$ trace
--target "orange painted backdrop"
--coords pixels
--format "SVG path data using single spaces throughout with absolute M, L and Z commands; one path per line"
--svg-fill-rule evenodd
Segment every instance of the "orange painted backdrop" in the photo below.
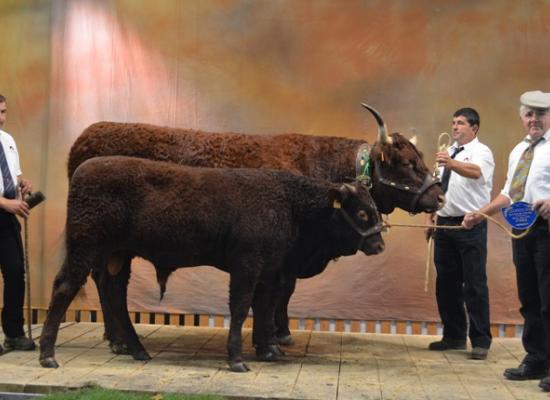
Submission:
M 8 97 L 9 115 L 5 129 L 15 136 L 21 153 L 24 172 L 49 199 L 33 213 L 29 223 L 34 306 L 47 306 L 52 282 L 63 255 L 63 235 L 67 193 L 66 160 L 70 146 L 85 127 L 98 120 L 135 121 L 213 131 L 236 131 L 252 133 L 294 132 L 375 139 L 375 124 L 358 104 L 367 102 L 383 112 L 391 131 L 419 135 L 419 145 L 432 165 L 439 133 L 450 129 L 451 114 L 459 107 L 472 106 L 481 113 L 480 139 L 493 149 L 496 161 L 495 192 L 503 185 L 507 154 L 522 135 L 518 117 L 518 97 L 524 90 L 550 90 L 550 34 L 548 1 L 488 1 L 264 0 L 170 0 L 137 2 L 130 0 L 5 0 L 0 3 L 0 18 L 3 33 L 0 92 Z M 341 258 L 318 277 L 300 282 L 290 310 L 296 316 L 339 318 L 437 320 L 432 269 L 427 293 L 424 289 L 426 248 L 421 229 L 395 228 L 386 236 L 387 250 L 382 255 Z M 166 298 L 160 303 L 150 264 L 138 260 L 134 264 L 129 301 L 130 309 L 177 312 L 227 313 L 227 275 L 205 266 L 178 271 L 170 281 Z M 493 323 L 520 322 L 509 238 L 491 226 L 488 269 Z M 79 296 L 74 306 L 97 307 L 96 289 L 89 283 Z M 398 210 L 391 218 L 395 222 L 424 222 Z

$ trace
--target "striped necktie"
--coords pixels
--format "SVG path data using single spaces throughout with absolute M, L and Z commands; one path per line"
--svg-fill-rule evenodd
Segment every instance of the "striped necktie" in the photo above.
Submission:
M 441 181 L 441 188 L 445 194 L 448 189 L 451 171 L 450 169 L 445 167 L 442 174 Z M 451 158 L 454 159 L 458 153 L 460 153 L 463 149 L 464 151 L 464 146 L 462 146 L 454 149 L 453 154 L 452 152 Z
M 0 142 L 0 167 L 2 174 L 4 191 L 3 196 L 8 199 L 15 199 L 16 195 L 16 191 L 12 176 L 8 166 L 7 161 L 4 150 L 3 146 Z
M 533 159 L 535 146 L 545 138 L 541 137 L 532 141 L 531 137 L 526 139 L 530 144 L 521 156 L 516 167 L 512 180 L 509 194 L 513 202 L 516 202 L 522 200 L 524 196 L 525 186 L 531 164 Z

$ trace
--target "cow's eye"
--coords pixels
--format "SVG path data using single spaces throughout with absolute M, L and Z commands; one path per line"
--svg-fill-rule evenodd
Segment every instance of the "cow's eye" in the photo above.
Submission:
M 407 161 L 403 161 L 401 165 L 406 168 L 410 168 L 411 169 L 413 168 L 413 164 Z
M 369 221 L 369 217 L 366 211 L 362 210 L 360 210 L 357 215 L 358 215 L 359 218 L 364 221 L 367 222 Z

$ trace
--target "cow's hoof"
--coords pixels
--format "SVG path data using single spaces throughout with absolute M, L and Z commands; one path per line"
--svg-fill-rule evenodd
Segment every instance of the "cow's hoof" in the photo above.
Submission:
M 58 368 L 59 366 L 54 357 L 45 357 L 47 358 L 40 359 L 40 365 L 45 368 Z
M 143 361 L 147 361 L 152 359 L 151 357 L 146 350 L 142 350 L 138 352 L 132 354 L 132 356 L 134 360 Z
M 122 355 L 126 355 L 130 354 L 127 345 L 123 343 L 120 343 L 110 342 L 109 345 L 110 350 L 115 354 Z
M 241 373 L 250 371 L 250 370 L 244 362 L 230 362 L 229 364 L 231 372 L 237 372 Z
M 277 337 L 277 341 L 279 345 L 290 346 L 296 345 L 295 344 L 295 342 L 291 335 L 285 335 L 287 336 Z

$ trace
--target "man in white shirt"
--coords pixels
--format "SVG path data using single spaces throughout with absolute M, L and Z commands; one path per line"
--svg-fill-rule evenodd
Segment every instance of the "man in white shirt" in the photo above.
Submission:
M 489 300 L 486 272 L 487 244 L 487 225 L 485 221 L 472 230 L 454 229 L 438 229 L 434 232 L 427 230 L 427 239 L 433 232 L 434 242 L 434 261 L 437 273 L 436 282 L 436 298 L 439 312 L 443 325 L 443 338 L 429 345 L 429 350 L 440 351 L 466 348 L 466 336 L 470 338 L 472 346 L 471 359 L 486 359 L 492 340 L 490 329 Z M 453 113 L 452 130 L 453 145 L 447 150 L 436 153 L 436 157 L 440 170 L 442 188 L 446 193 L 446 204 L 437 214 L 437 222 L 431 214 L 428 223 L 447 226 L 460 226 L 466 213 L 477 210 L 489 202 L 494 168 L 494 160 L 491 150 L 477 139 L 477 134 L 480 124 L 479 114 L 473 108 L 462 108 Z
M 0 265 L 4 283 L 3 307 L 1 317 L 2 326 L 5 337 L 4 346 L 7 350 L 34 350 L 35 343 L 26 337 L 23 328 L 24 321 L 23 312 L 25 289 L 23 254 L 20 232 L 21 228 L 16 216 L 26 218 L 29 214 L 29 206 L 21 198 L 31 191 L 30 182 L 22 178 L 19 161 L 19 155 L 13 137 L 1 129 L 6 121 L 7 111 L 7 105 L 5 97 L 0 94 Z
M 512 240 L 513 259 L 516 269 L 518 295 L 521 305 L 520 311 L 524 319 L 522 342 L 527 354 L 518 368 L 509 368 L 504 371 L 504 377 L 514 380 L 542 379 L 539 385 L 546 391 L 550 391 L 550 236 L 549 228 L 550 212 L 550 94 L 539 91 L 529 91 L 520 96 L 520 118 L 526 134 L 509 155 L 507 178 L 503 190 L 492 202 L 479 210 L 484 213 L 490 215 L 497 213 L 500 209 L 518 201 L 530 202 L 538 213 L 538 218 L 526 236 Z M 484 220 L 482 216 L 475 214 L 467 214 L 463 222 L 464 227 L 470 228 Z M 515 229 L 515 233 L 523 232 Z

